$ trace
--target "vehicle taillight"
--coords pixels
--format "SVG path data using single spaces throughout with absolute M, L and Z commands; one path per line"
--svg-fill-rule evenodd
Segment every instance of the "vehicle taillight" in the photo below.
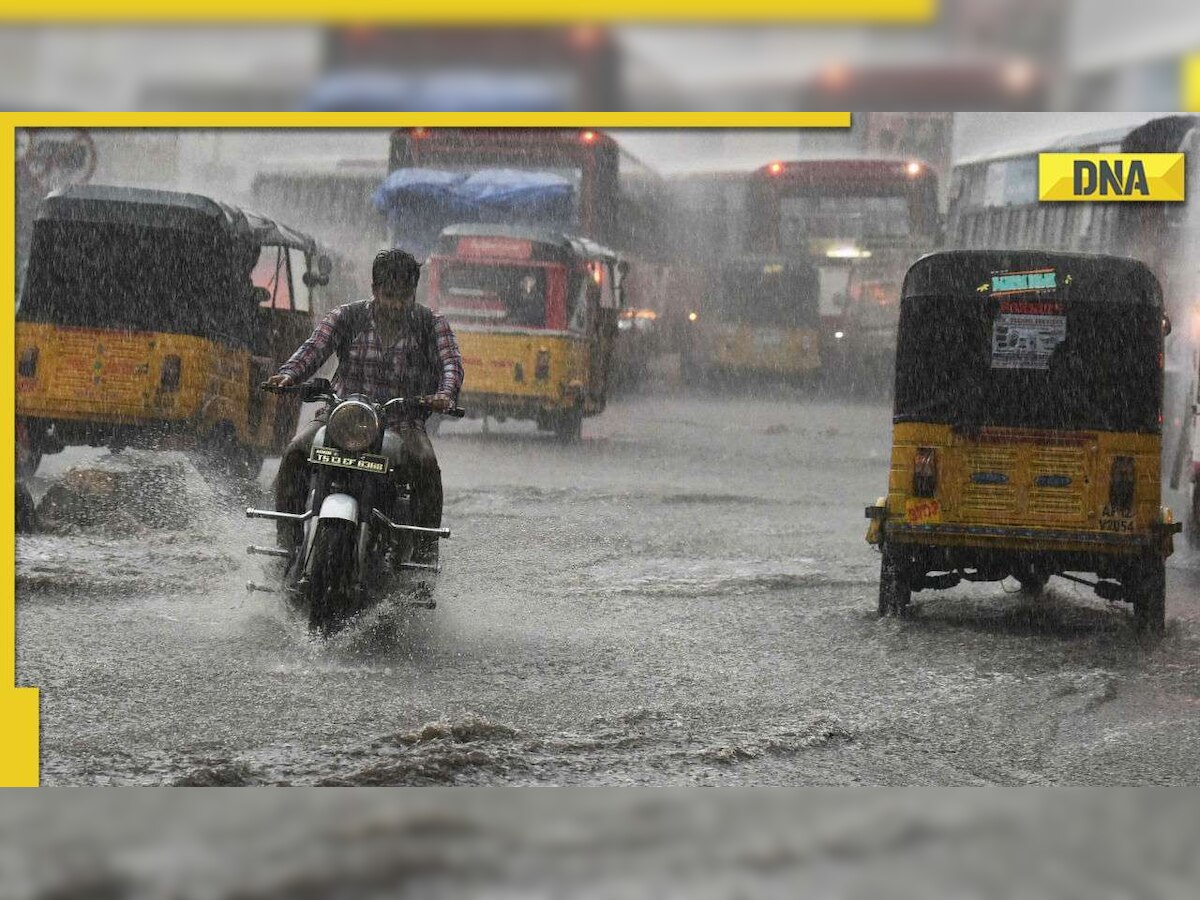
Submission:
M 1127 456 L 1116 456 L 1113 460 L 1110 478 L 1109 505 L 1116 509 L 1128 511 L 1132 509 L 1135 489 L 1135 471 L 1134 458 Z
M 774 162 L 768 165 L 768 172 L 773 175 L 780 175 L 784 170 L 784 165 L 780 162 Z
M 414 127 L 409 130 L 410 136 L 415 139 L 421 139 L 429 136 L 429 129 L 424 127 Z
M 160 386 L 163 391 L 172 392 L 179 389 L 181 378 L 181 358 L 176 355 L 171 355 L 164 358 L 161 368 L 161 375 Z
M 534 375 L 536 380 L 545 380 L 549 378 L 550 372 L 550 354 L 548 350 L 543 348 L 538 350 L 536 358 L 535 370 Z
M 32 347 L 24 350 L 19 361 L 18 368 L 18 376 L 25 378 L 30 378 L 34 377 L 36 373 L 39 353 L 38 348 Z
M 934 497 L 937 485 L 937 453 L 935 448 L 922 447 L 917 449 L 914 466 L 913 489 L 913 494 L 918 497 Z
M 585 143 L 592 143 L 597 139 L 597 135 L 596 131 L 586 130 L 580 133 L 580 140 Z

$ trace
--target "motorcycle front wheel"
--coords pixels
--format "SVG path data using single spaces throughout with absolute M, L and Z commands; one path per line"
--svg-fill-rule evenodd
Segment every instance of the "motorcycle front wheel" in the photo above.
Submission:
M 338 519 L 324 519 L 317 523 L 311 557 L 309 630 L 328 637 L 352 609 L 357 530 L 355 523 Z

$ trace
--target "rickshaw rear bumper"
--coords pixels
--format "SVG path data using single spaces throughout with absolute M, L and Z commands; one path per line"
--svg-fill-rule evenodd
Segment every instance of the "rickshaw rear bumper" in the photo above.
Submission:
M 1180 530 L 1180 523 L 1156 523 L 1144 530 L 1132 533 L 1115 533 L 1096 530 L 1062 529 L 1035 527 L 977 525 L 949 523 L 927 524 L 910 524 L 902 522 L 883 522 L 882 529 L 884 539 L 892 543 L 930 546 L 973 547 L 989 550 L 1007 550 L 1029 555 L 1082 552 L 1121 555 L 1141 555 L 1148 551 L 1165 549 L 1165 556 L 1170 554 L 1170 538 Z

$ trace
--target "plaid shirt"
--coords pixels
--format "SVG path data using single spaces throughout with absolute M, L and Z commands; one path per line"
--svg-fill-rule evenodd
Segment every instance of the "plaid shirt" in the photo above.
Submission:
M 350 342 L 347 359 L 339 359 L 339 369 L 333 385 L 335 392 L 342 397 L 357 393 L 367 395 L 379 403 L 399 395 L 406 358 L 416 335 L 403 333 L 392 347 L 385 349 L 376 328 L 372 301 L 366 327 Z M 333 310 L 319 323 L 311 336 L 278 371 L 289 376 L 297 383 L 307 380 L 325 363 L 338 347 L 341 330 L 346 327 L 348 303 Z M 455 336 L 445 317 L 435 314 L 435 331 L 437 338 L 437 354 L 442 368 L 438 393 L 456 402 L 464 376 L 461 354 Z

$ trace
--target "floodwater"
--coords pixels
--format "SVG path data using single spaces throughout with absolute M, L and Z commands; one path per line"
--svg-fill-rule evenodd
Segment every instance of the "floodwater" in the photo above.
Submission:
M 385 603 L 329 642 L 315 641 L 279 597 L 244 590 L 263 570 L 244 546 L 271 542 L 272 524 L 241 516 L 248 498 L 194 490 L 198 513 L 184 529 L 21 536 L 18 542 L 18 683 L 42 689 L 42 783 L 73 784 L 1128 784 L 1200 783 L 1200 560 L 1182 547 L 1168 568 L 1168 634 L 1156 648 L 1138 644 L 1128 609 L 1057 578 L 1038 601 L 1014 593 L 1015 584 L 982 584 L 914 595 L 916 614 L 904 619 L 874 617 L 879 557 L 864 541 L 863 508 L 886 488 L 889 412 L 882 404 L 849 404 L 768 390 L 744 396 L 639 396 L 622 398 L 585 425 L 583 443 L 564 447 L 526 423 L 453 423 L 437 439 L 453 539 L 444 545 L 436 611 L 410 611 Z M 102 451 L 72 450 L 43 462 L 36 490 Z M 264 466 L 259 488 L 268 486 L 275 460 Z

